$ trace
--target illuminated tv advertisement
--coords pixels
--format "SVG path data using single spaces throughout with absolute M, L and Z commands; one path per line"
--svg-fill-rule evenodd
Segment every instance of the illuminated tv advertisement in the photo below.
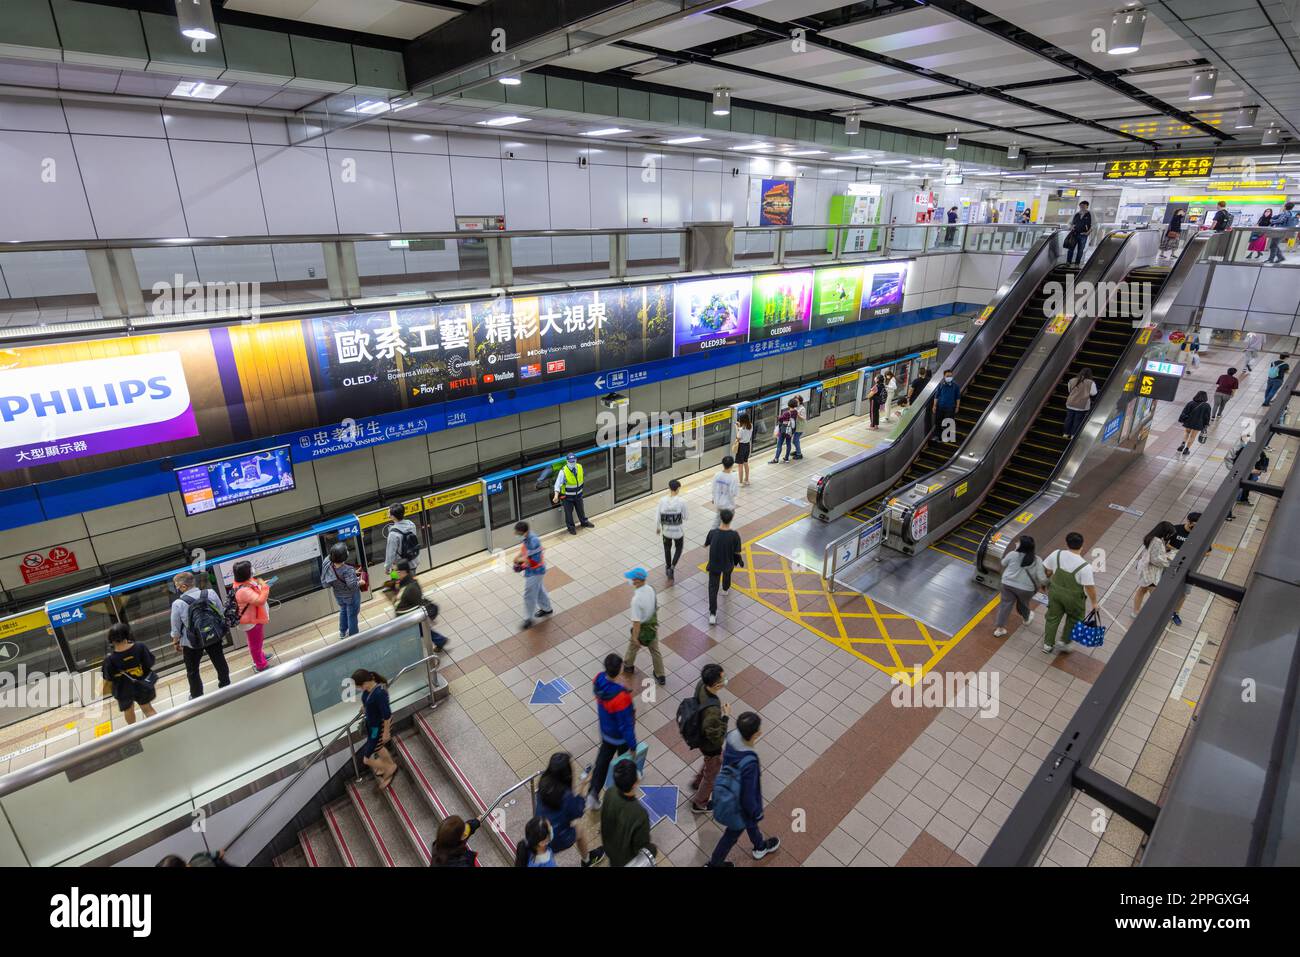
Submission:
M 791 271 L 753 277 L 750 316 L 750 341 L 804 332 L 809 329 L 813 297 L 814 277 L 812 271 Z
M 901 312 L 907 267 L 904 262 L 864 267 L 860 319 L 865 320 Z
M 858 321 L 860 308 L 864 272 L 861 266 L 817 269 L 815 273 L 811 322 L 811 328 L 820 329 Z
M 761 183 L 759 217 L 759 224 L 765 226 L 787 226 L 792 224 L 793 199 L 795 184 L 794 180 L 776 179 L 764 179 Z
M 674 355 L 681 356 L 723 346 L 747 342 L 750 320 L 752 277 L 741 277 L 676 283 L 674 310 Z
M 295 482 L 289 446 L 285 445 L 180 468 L 175 471 L 186 514 L 190 516 L 295 489 Z

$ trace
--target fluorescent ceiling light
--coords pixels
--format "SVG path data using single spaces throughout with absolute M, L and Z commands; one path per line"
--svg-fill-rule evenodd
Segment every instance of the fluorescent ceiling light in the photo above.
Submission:
M 708 138 L 697 136 L 690 136 L 662 141 L 665 145 L 682 145 L 694 143 L 707 142 Z
M 907 164 L 911 161 L 900 159 L 893 159 L 891 160 L 877 160 L 874 165 L 892 165 Z
M 486 120 L 478 121 L 477 125 L 482 125 L 494 127 L 501 127 L 513 125 L 530 121 L 530 119 L 516 116 L 504 116 Z
M 228 89 L 228 85 L 211 84 L 198 81 L 184 81 L 178 83 L 170 95 L 189 98 L 212 100 L 219 96 Z
M 584 132 L 579 135 L 585 136 L 609 136 L 629 132 L 629 130 L 615 127 L 606 128 Z
M 210 0 L 176 0 L 177 15 L 181 34 L 192 39 L 205 40 L 216 39 L 217 35 Z
M 498 78 L 498 82 L 503 85 L 510 86 L 518 86 L 522 84 L 522 80 L 516 76 L 503 76 Z
M 390 109 L 389 103 L 382 101 L 366 100 L 356 104 L 352 107 L 348 108 L 346 112 L 357 114 L 372 115 L 376 115 L 388 112 Z
M 823 155 L 826 151 L 822 150 L 800 150 L 796 151 L 792 151 L 785 154 L 786 156 L 792 156 Z
M 771 148 L 771 144 L 763 143 L 754 143 L 754 144 L 732 147 L 733 150 L 738 151 L 769 149 Z

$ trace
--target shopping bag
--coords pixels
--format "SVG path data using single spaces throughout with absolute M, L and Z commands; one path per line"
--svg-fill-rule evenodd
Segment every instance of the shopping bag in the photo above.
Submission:
M 1070 635 L 1071 641 L 1085 647 L 1100 647 L 1103 643 L 1106 629 L 1101 623 L 1097 610 L 1093 609 L 1085 618 L 1075 624 Z

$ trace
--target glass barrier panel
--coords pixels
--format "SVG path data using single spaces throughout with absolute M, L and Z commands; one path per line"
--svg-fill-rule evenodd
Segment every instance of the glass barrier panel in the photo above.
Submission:
M 44 608 L 0 618 L 0 644 L 8 653 L 0 662 L 0 676 L 4 677 L 0 689 L 0 728 L 78 700 L 76 696 L 63 693 L 70 689 L 65 681 L 49 677 L 68 674 L 62 655 Z
M 81 670 L 98 667 L 106 652 L 106 638 L 109 627 L 118 621 L 117 606 L 112 597 L 104 596 L 80 606 L 86 615 L 81 620 L 60 625 L 60 630 L 74 668 Z M 149 640 L 149 630 L 143 629 L 136 639 L 145 641 L 157 655 L 162 651 L 155 640 Z M 170 651 L 170 638 L 168 634 L 163 637 L 168 651 Z M 165 624 L 162 630 L 167 631 Z
M 159 581 L 148 581 L 137 588 L 115 592 L 114 597 L 121 620 L 131 625 L 133 638 L 147 645 L 157 658 L 157 666 L 160 670 L 181 664 L 182 655 L 173 648 L 171 640 L 171 608 L 179 596 L 170 576 Z M 79 639 L 76 645 L 69 639 L 69 647 L 79 667 L 98 667 L 107 649 L 105 627 L 87 641 Z M 196 584 L 217 591 L 215 570 L 210 568 L 204 573 L 196 576 Z M 223 644 L 227 648 L 233 647 L 233 636 L 228 636 Z
M 525 520 L 555 507 L 553 500 L 554 483 L 558 474 L 564 463 L 560 462 L 541 464 L 518 476 L 516 480 L 519 485 L 520 515 Z M 584 458 L 581 462 L 584 467 L 584 494 L 590 494 L 593 490 L 591 486 L 591 469 Z
M 701 445 L 702 451 L 707 452 L 722 448 L 729 448 L 731 444 L 733 413 L 731 409 L 727 408 L 708 413 L 700 421 L 699 433 L 701 437 Z
M 610 489 L 609 456 L 607 450 L 580 457 L 579 461 L 584 465 L 584 496 L 589 497 Z
M 424 501 L 424 513 L 431 543 L 436 545 L 473 532 L 483 530 L 485 526 L 483 508 L 483 485 L 479 482 L 473 482 L 425 496 Z
M 748 407 L 746 411 L 750 414 L 753 427 L 752 451 L 759 451 L 776 446 L 776 439 L 774 432 L 776 426 L 777 418 L 778 400 L 774 399 Z
M 320 589 L 320 575 L 323 556 L 320 537 L 314 532 L 302 537 L 278 544 L 260 551 L 255 551 L 240 558 L 220 562 L 218 570 L 228 594 L 234 586 L 233 569 L 239 561 L 251 562 L 253 575 L 271 582 L 272 601 L 283 602 L 316 592 Z
M 668 434 L 666 442 L 662 436 L 653 449 L 653 469 L 656 474 L 670 469 L 674 461 L 675 449 L 673 448 L 671 434 Z
M 418 661 L 426 655 L 420 626 L 415 624 L 385 638 L 357 647 L 308 669 L 303 674 L 310 709 L 322 740 L 327 740 L 358 715 L 361 704 L 361 692 L 351 685 L 351 675 L 358 669 L 372 670 L 392 682 L 401 669 Z M 389 687 L 390 702 L 394 710 L 428 692 L 428 673 L 424 666 L 416 665 Z
M 649 492 L 651 488 L 651 449 L 646 439 L 632 441 L 614 449 L 614 496 L 616 504 Z
M 514 490 L 517 479 L 511 478 L 501 481 L 499 490 L 491 493 L 488 499 L 492 528 L 497 529 L 514 525 L 518 519 L 515 504 Z
M 65 773 L 47 777 L 1 799 L 0 804 L 32 866 L 49 866 L 92 859 L 128 842 L 137 833 L 190 814 L 195 794 L 235 789 L 242 780 L 311 754 L 324 743 L 318 736 L 302 675 L 294 674 L 258 690 L 164 728 L 139 741 Z

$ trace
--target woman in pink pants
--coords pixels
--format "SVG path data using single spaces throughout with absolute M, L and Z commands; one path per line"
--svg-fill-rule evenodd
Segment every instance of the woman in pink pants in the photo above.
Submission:
M 263 650 L 264 628 L 269 619 L 267 607 L 270 586 L 261 579 L 253 577 L 251 563 L 246 560 L 235 563 L 233 574 L 235 585 L 235 598 L 240 615 L 240 626 L 245 631 L 248 647 L 256 673 L 264 670 L 269 666 Z

